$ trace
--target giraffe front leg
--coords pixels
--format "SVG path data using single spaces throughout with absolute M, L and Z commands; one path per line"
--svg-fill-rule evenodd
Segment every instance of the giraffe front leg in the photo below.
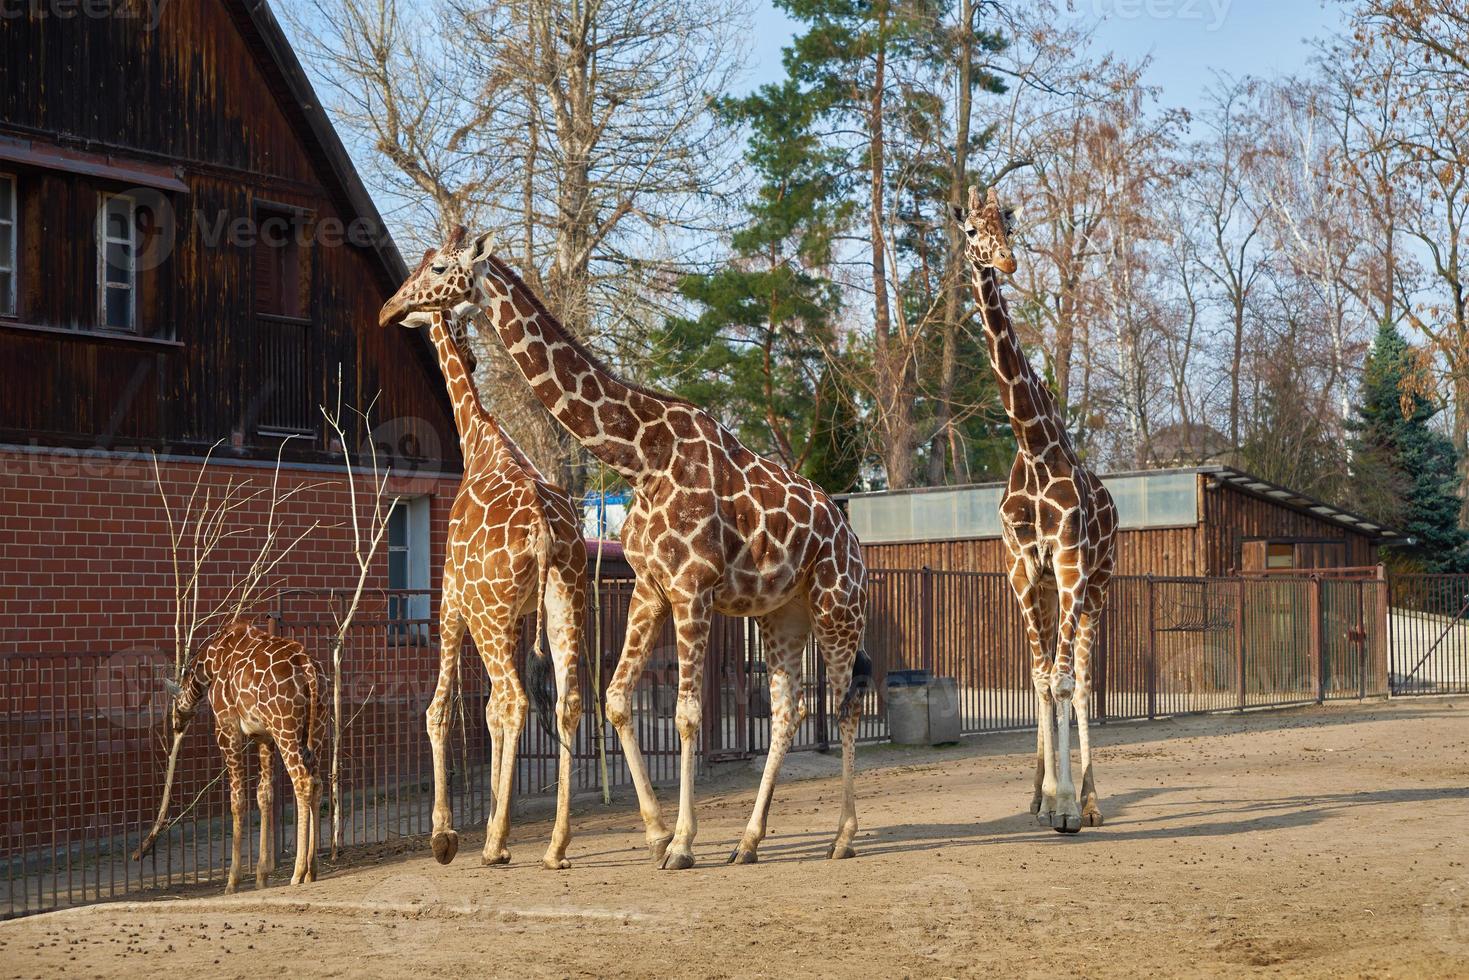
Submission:
M 263 743 L 258 747 L 259 769 L 259 780 L 257 788 L 257 803 L 260 813 L 259 847 L 256 868 L 256 888 L 267 888 L 267 877 L 274 869 L 275 852 L 272 826 L 273 812 L 273 751 L 269 745 Z
M 452 601 L 446 598 L 443 603 L 440 628 L 441 647 L 439 675 L 433 696 L 426 712 L 426 726 L 431 748 L 434 773 L 434 796 L 431 847 L 436 861 L 441 864 L 451 863 L 457 853 L 458 837 L 453 825 L 452 798 L 448 768 L 448 751 L 450 714 L 465 626 Z
M 1082 827 L 1098 827 L 1103 825 L 1103 814 L 1100 810 L 1093 772 L 1089 736 L 1089 706 L 1091 690 L 1090 656 L 1094 639 L 1096 619 L 1092 612 L 1082 614 L 1076 649 L 1076 672 L 1077 684 L 1075 697 L 1082 782 L 1080 802 Z
M 702 718 L 704 660 L 708 638 L 711 598 L 706 591 L 676 603 L 674 609 L 679 655 L 679 686 L 675 722 L 681 745 L 679 814 L 672 842 L 659 865 L 662 870 L 685 870 L 695 865 L 692 847 L 697 831 L 694 795 L 697 747 Z
M 629 605 L 623 651 L 605 694 L 605 711 L 607 720 L 616 731 L 639 801 L 649 853 L 655 864 L 661 863 L 673 838 L 663 821 L 657 797 L 652 787 L 638 741 L 631 709 L 632 698 L 656 638 L 667 615 L 668 605 L 661 592 L 646 579 L 638 578 Z
M 217 739 L 228 774 L 230 789 L 232 824 L 231 857 L 227 872 L 226 893 L 231 894 L 237 892 L 241 875 L 247 810 L 245 758 L 245 743 L 241 736 L 223 731 L 228 723 L 216 720 Z
M 1057 654 L 1049 680 L 1050 691 L 1056 708 L 1056 762 L 1057 776 L 1055 788 L 1056 809 L 1051 824 L 1052 829 L 1065 834 L 1078 833 L 1081 827 L 1081 813 L 1072 776 L 1070 752 L 1070 722 L 1076 690 L 1076 679 L 1074 673 L 1074 655 L 1080 623 L 1081 604 L 1078 596 L 1085 592 L 1086 582 L 1069 583 L 1066 576 L 1075 572 L 1063 562 L 1058 562 L 1058 581 L 1064 586 L 1060 594 L 1060 619 L 1057 637 Z
M 1031 814 L 1040 814 L 1043 800 L 1043 785 L 1045 774 L 1045 722 L 1040 719 L 1038 711 L 1036 750 L 1036 759 L 1032 800 L 1030 810 Z

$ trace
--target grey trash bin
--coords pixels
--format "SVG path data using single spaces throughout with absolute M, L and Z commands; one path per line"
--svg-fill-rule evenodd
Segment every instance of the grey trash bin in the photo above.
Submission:
M 886 702 L 890 736 L 893 743 L 900 745 L 937 745 L 955 743 L 961 738 L 956 679 L 947 677 L 933 678 L 927 670 L 890 671 L 886 679 L 887 695 Z

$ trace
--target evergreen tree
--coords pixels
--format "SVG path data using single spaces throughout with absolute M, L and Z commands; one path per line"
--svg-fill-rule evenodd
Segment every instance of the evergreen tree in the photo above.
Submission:
M 1408 343 L 1391 323 L 1382 324 L 1365 365 L 1361 400 L 1353 425 L 1353 479 L 1366 491 L 1356 503 L 1371 516 L 1397 525 L 1416 540 L 1415 554 L 1427 572 L 1449 572 L 1469 569 L 1469 536 L 1458 526 L 1457 453 L 1450 439 L 1429 426 L 1439 409 L 1420 395 L 1407 392 L 1403 383 L 1410 373 L 1412 353 Z

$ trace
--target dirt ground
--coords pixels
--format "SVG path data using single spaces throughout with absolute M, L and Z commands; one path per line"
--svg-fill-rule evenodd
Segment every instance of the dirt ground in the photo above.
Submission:
M 723 864 L 748 815 L 757 776 L 745 763 L 706 779 L 699 802 L 698 868 L 657 873 L 646 860 L 640 824 L 631 802 L 579 804 L 574 820 L 573 870 L 556 873 L 538 867 L 547 823 L 524 820 L 514 833 L 509 867 L 481 868 L 475 834 L 463 834 L 456 863 L 438 867 L 422 842 L 365 856 L 312 885 L 222 896 L 210 892 L 80 908 L 0 924 L 0 974 L 8 976 L 453 976 L 462 972 L 553 976 L 968 975 L 1126 976 L 1225 974 L 1420 976 L 1469 976 L 1469 699 L 1429 699 L 1103 727 L 1095 737 L 1106 826 L 1067 838 L 1035 825 L 1028 811 L 1033 735 L 989 736 L 946 750 L 865 749 L 860 757 L 858 858 L 840 863 L 823 860 L 839 805 L 834 757 L 792 756 L 758 866 Z

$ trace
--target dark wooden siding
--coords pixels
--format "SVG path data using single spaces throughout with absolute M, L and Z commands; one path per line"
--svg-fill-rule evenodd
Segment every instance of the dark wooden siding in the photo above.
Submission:
M 1336 522 L 1300 512 L 1237 490 L 1226 483 L 1203 492 L 1203 519 L 1200 530 L 1205 561 L 1210 574 L 1225 574 L 1243 567 L 1242 542 L 1253 539 L 1303 540 L 1316 542 L 1341 541 L 1344 548 L 1331 550 L 1340 552 L 1347 566 L 1368 566 L 1377 562 L 1377 547 L 1371 538 L 1351 530 Z
M 223 438 L 228 454 L 273 457 L 279 441 L 257 432 L 270 392 L 296 384 L 295 400 L 310 409 L 334 395 L 339 365 L 347 404 L 364 406 L 380 392 L 373 419 L 389 428 L 394 451 L 419 453 L 429 465 L 460 466 L 451 412 L 431 349 L 408 329 L 379 330 L 376 312 L 396 284 L 375 251 L 333 238 L 309 245 L 311 285 L 305 316 L 304 364 L 275 361 L 254 307 L 252 249 L 221 231 L 265 202 L 310 211 L 317 228 L 345 227 L 357 218 L 251 24 L 240 0 L 192 0 L 165 4 L 158 30 L 148 29 L 149 3 L 127 0 L 118 4 L 139 17 L 29 16 L 6 20 L 0 35 L 0 136 L 173 167 L 189 190 L 166 195 L 176 219 L 176 244 L 161 265 L 139 273 L 138 314 L 140 339 L 91 336 L 97 302 L 95 226 L 98 191 L 126 189 L 98 177 L 0 163 L 0 169 L 19 173 L 21 209 L 20 307 L 15 322 L 0 321 L 0 359 L 8 382 L 0 389 L 0 442 L 127 449 L 149 447 L 195 453 Z M 323 433 L 291 442 L 289 456 L 308 461 L 333 459 Z

